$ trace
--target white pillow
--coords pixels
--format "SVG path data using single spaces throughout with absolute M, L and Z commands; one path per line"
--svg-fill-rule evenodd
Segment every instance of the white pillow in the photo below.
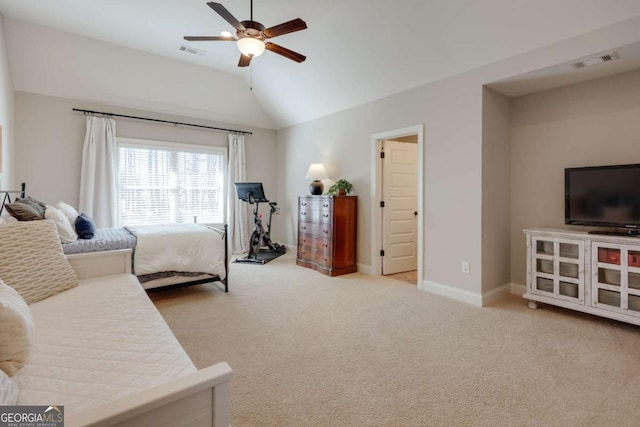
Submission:
M 72 225 L 75 224 L 75 221 L 79 214 L 78 213 L 75 208 L 68 204 L 62 201 L 61 201 L 55 206 L 62 211 Z
M 0 371 L 0 406 L 9 405 L 16 405 L 18 401 L 18 385 L 2 371 Z
M 27 360 L 31 349 L 32 336 L 34 327 L 31 312 L 24 299 L 11 287 L 0 280 L 0 370 L 4 372 L 7 376 L 12 376 L 23 367 Z
M 69 221 L 69 220 L 62 210 L 61 210 L 49 205 L 46 205 L 45 214 L 45 219 L 51 219 L 55 223 L 58 234 L 62 243 L 68 243 L 77 240 L 78 236 L 74 228 Z

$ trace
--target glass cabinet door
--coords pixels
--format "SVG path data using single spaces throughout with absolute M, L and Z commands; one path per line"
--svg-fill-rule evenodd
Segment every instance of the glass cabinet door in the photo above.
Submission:
M 532 238 L 531 264 L 532 274 L 531 293 L 583 303 L 584 299 L 584 271 L 583 267 L 584 242 L 577 240 L 567 240 L 555 238 L 533 237 Z
M 640 250 L 635 246 L 593 242 L 592 247 L 593 268 L 592 283 L 592 306 L 601 308 L 640 316 Z

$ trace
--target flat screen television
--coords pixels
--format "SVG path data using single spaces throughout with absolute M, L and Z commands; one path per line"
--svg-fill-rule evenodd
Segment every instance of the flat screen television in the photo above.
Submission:
M 626 229 L 620 234 L 637 234 L 640 227 L 640 164 L 571 168 L 565 169 L 565 223 L 575 225 L 600 226 Z M 619 232 L 611 231 L 604 234 L 614 234 Z

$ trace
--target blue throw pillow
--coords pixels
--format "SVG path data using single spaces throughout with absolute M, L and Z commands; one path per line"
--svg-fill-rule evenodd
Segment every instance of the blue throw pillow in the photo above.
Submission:
M 75 228 L 79 238 L 84 239 L 92 239 L 95 235 L 96 228 L 94 223 L 92 219 L 83 213 L 76 218 L 75 223 Z

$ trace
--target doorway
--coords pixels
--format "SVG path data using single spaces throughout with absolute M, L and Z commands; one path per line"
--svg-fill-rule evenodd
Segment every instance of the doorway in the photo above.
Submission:
M 372 221 L 371 225 L 372 249 L 372 274 L 377 275 L 388 275 L 397 274 L 396 278 L 417 284 L 418 288 L 422 289 L 423 273 L 422 269 L 423 261 L 423 165 L 424 159 L 423 124 L 372 135 Z

